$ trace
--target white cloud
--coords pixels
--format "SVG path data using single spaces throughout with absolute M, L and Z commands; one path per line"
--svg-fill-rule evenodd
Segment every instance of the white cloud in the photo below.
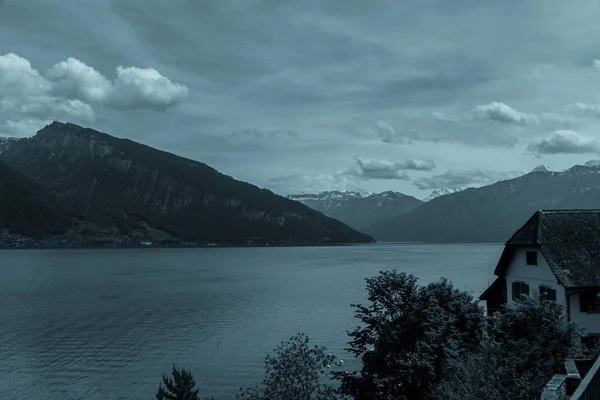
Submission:
M 458 187 L 474 187 L 487 185 L 502 180 L 511 179 L 523 175 L 526 171 L 496 171 L 479 168 L 465 170 L 456 170 L 448 169 L 445 173 L 422 178 L 414 180 L 413 184 L 422 190 L 431 189 L 438 189 Z
M 128 108 L 132 109 L 139 108 L 166 109 L 179 103 L 185 99 L 188 93 L 188 88 L 180 84 L 174 83 L 154 69 L 150 68 L 145 69 L 134 67 L 125 68 L 120 66 L 117 69 L 117 75 L 111 95 L 108 100 L 109 104 L 114 107 Z
M 79 98 L 92 103 L 100 103 L 108 107 L 119 109 L 139 109 L 143 108 L 158 109 L 166 109 L 179 103 L 185 99 L 188 93 L 188 88 L 180 84 L 174 83 L 154 69 L 150 68 L 143 68 L 118 66 L 116 70 L 117 76 L 113 83 L 93 68 L 74 58 L 70 58 L 55 65 L 47 72 L 46 76 L 53 85 L 54 91 L 61 96 Z
M 582 135 L 576 132 L 568 130 L 558 130 L 539 140 L 530 142 L 527 149 L 529 153 L 533 154 L 539 157 L 544 154 L 575 154 L 600 153 L 600 140 L 596 138 Z
M 535 124 L 539 122 L 535 115 L 523 113 L 501 102 L 493 102 L 488 104 L 476 106 L 473 110 L 475 117 L 481 119 L 486 119 L 501 123 L 509 124 L 524 125 Z
M 112 85 L 110 81 L 93 68 L 74 58 L 69 58 L 56 64 L 46 73 L 47 79 L 51 82 L 53 89 L 59 96 L 63 96 L 67 98 L 76 98 L 91 102 L 101 102 L 105 101 L 112 89 Z
M 125 68 L 121 66 L 116 68 L 117 75 L 113 83 L 93 68 L 78 60 L 73 58 L 57 63 L 43 75 L 31 65 L 28 60 L 14 53 L 0 55 L 0 112 L 4 119 L 14 123 L 4 125 L 4 129 L 14 129 L 14 134 L 23 135 L 22 129 L 16 127 L 35 126 L 35 121 L 44 121 L 62 118 L 84 123 L 88 123 L 94 120 L 93 104 L 121 110 L 146 108 L 163 110 L 179 103 L 187 96 L 188 91 L 185 86 L 172 82 L 155 70 L 132 67 Z M 40 125 L 28 134 L 31 135 L 44 125 Z

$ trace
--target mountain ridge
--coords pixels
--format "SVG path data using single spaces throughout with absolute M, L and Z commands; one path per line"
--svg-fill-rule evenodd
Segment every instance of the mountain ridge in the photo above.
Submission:
M 356 191 L 326 191 L 314 194 L 306 194 L 288 195 L 288 198 L 299 201 L 317 211 L 339 220 L 360 231 L 364 230 L 380 219 L 398 216 L 410 211 L 421 205 L 422 201 L 415 198 L 398 192 L 388 191 L 377 193 L 369 193 L 363 194 Z
M 378 221 L 365 231 L 373 236 L 379 241 L 437 243 L 503 243 L 538 209 L 587 209 L 600 208 L 600 166 L 576 165 L 564 171 L 537 170 L 516 178 L 477 188 L 470 188 L 433 199 L 407 214 L 391 219 Z
M 205 164 L 126 139 L 119 138 L 74 124 L 54 122 L 40 130 L 35 136 L 17 141 L 0 154 L 1 160 L 46 190 L 72 212 L 99 226 L 116 226 L 121 233 L 142 241 L 157 240 L 156 235 L 164 236 L 165 240 L 196 241 L 203 243 L 240 244 L 323 244 L 373 242 L 372 238 L 303 205 L 247 183 L 236 180 Z

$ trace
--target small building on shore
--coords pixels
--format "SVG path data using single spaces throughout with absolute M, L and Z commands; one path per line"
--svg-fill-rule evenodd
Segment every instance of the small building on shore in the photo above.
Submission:
M 501 309 L 504 304 L 512 302 L 524 295 L 538 295 L 564 305 L 569 321 L 577 322 L 588 336 L 600 335 L 600 209 L 592 210 L 539 210 L 519 229 L 507 241 L 494 272 L 497 278 L 484 292 L 479 298 L 486 302 L 488 313 L 493 313 Z

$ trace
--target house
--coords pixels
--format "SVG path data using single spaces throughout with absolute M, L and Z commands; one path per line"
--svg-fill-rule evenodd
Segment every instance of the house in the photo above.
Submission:
M 564 305 L 569 320 L 578 323 L 588 336 L 600 335 L 600 210 L 539 210 L 506 242 L 494 272 L 497 278 L 479 298 L 487 303 L 488 314 L 498 311 L 503 304 L 513 302 L 523 294 L 530 295 L 535 293 Z

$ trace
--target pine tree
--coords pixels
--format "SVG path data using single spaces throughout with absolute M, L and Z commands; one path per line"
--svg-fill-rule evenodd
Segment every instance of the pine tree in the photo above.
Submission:
M 172 378 L 168 376 L 164 375 L 156 393 L 156 400 L 199 400 L 199 389 L 195 388 L 196 384 L 195 380 L 190 371 L 186 371 L 185 369 L 178 369 L 174 364 L 172 371 Z

